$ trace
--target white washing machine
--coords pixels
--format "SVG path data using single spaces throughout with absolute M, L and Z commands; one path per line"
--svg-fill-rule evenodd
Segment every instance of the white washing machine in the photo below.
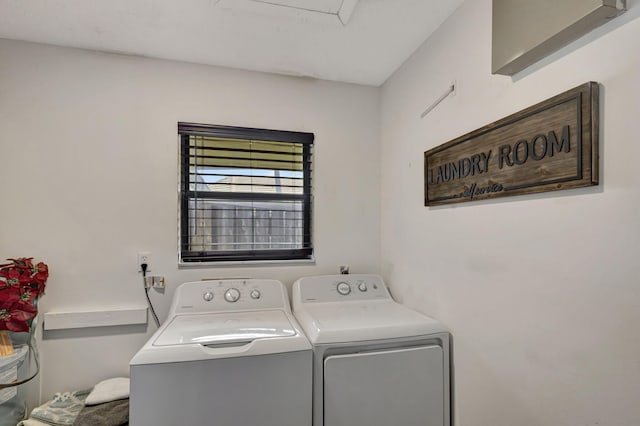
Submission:
M 394 301 L 381 278 L 374 275 L 331 275 L 300 278 L 293 286 L 292 300 L 294 314 L 314 347 L 314 391 L 313 413 L 314 426 L 450 426 L 450 370 L 449 333 L 443 325 Z
M 176 290 L 167 319 L 130 362 L 130 425 L 137 426 L 213 425 L 218 426 L 303 426 L 312 424 L 312 347 L 292 315 L 285 286 L 276 280 L 241 279 L 192 282 L 182 284 Z

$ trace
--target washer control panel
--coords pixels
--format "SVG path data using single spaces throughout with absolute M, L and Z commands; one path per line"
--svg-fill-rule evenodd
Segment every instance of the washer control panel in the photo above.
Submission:
M 354 275 L 336 275 L 309 277 L 303 277 L 294 284 L 294 296 L 305 302 L 329 302 L 347 300 L 391 299 L 387 289 L 380 276 L 372 275 L 352 274 Z
M 170 309 L 171 313 L 225 312 L 230 311 L 277 309 L 290 310 L 286 288 L 281 282 L 274 280 L 240 279 L 208 280 L 184 283 L 177 288 Z

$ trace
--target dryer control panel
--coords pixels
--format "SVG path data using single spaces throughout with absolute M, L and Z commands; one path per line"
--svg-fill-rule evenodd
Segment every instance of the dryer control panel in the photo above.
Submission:
M 176 290 L 170 310 L 170 315 L 182 313 L 225 312 L 254 310 L 277 309 L 290 310 L 286 287 L 280 282 L 275 280 L 253 279 L 223 279 L 219 280 L 209 280 L 185 283 L 179 286 Z
M 294 284 L 294 297 L 304 303 L 346 301 L 351 300 L 355 301 L 370 300 L 385 300 L 392 299 L 381 277 L 374 275 L 355 274 L 351 275 L 334 275 L 303 277 Z

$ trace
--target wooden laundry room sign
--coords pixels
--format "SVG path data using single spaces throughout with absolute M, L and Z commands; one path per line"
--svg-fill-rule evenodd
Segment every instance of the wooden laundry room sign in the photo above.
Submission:
M 598 83 L 589 82 L 427 151 L 424 153 L 425 205 L 430 206 L 455 203 L 597 185 L 599 180 L 598 165 Z

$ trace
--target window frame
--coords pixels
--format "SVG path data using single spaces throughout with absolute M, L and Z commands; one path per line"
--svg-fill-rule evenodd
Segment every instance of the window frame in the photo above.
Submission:
M 266 262 L 292 262 L 313 260 L 312 219 L 312 187 L 311 182 L 313 145 L 315 137 L 313 133 L 242 127 L 178 122 L 179 150 L 179 212 L 178 246 L 179 262 L 181 266 L 225 263 Z M 292 143 L 301 144 L 303 152 L 303 194 L 273 194 L 224 192 L 224 198 L 233 201 L 286 201 L 290 200 L 301 201 L 303 206 L 303 243 L 301 248 L 275 249 L 257 249 L 226 251 L 199 251 L 189 250 L 189 200 L 202 197 L 202 193 L 190 189 L 189 184 L 190 168 L 190 144 L 188 139 L 192 136 L 202 136 L 231 139 Z M 204 197 L 216 198 L 220 196 L 221 192 L 211 192 Z

